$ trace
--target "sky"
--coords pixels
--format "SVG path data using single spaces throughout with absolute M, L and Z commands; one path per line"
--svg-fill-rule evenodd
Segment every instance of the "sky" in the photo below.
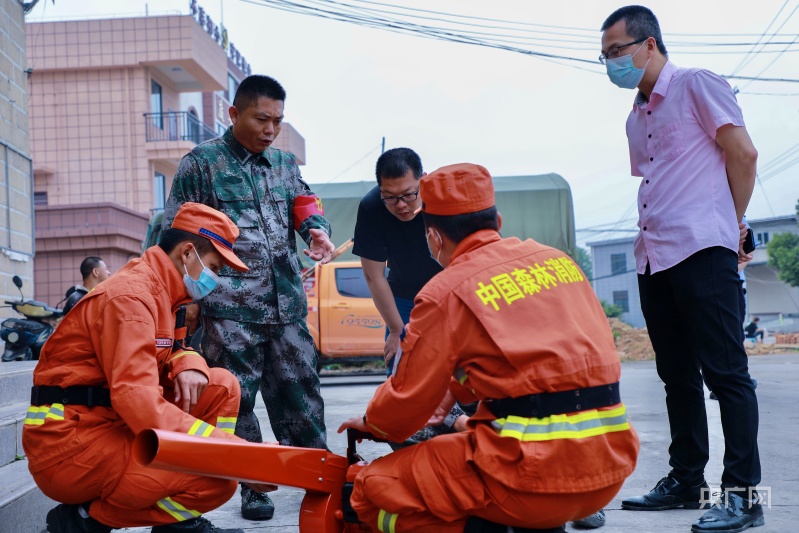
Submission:
M 230 39 L 252 65 L 252 72 L 276 77 L 287 90 L 285 117 L 306 140 L 306 161 L 301 173 L 310 184 L 374 180 L 374 167 L 384 136 L 386 149 L 405 145 L 419 152 L 427 172 L 448 164 L 468 162 L 484 165 L 494 176 L 527 175 L 555 172 L 569 181 L 574 199 L 578 244 L 635 234 L 637 189 L 641 179 L 631 176 L 624 124 L 636 92 L 612 86 L 599 63 L 555 62 L 519 53 L 401 34 L 277 10 L 258 0 L 198 0 L 215 22 L 227 27 Z M 657 14 L 670 58 L 677 66 L 706 68 L 720 74 L 799 79 L 799 0 L 727 0 L 663 0 L 643 3 Z M 768 172 L 768 164 L 799 144 L 799 83 L 733 81 L 750 136 L 759 152 L 758 168 L 763 169 L 748 210 L 749 220 L 794 214 L 799 194 L 799 149 L 793 156 L 798 163 L 780 173 Z M 524 0 L 410 0 L 393 2 L 398 5 L 470 16 L 475 23 L 495 19 L 526 24 L 525 28 L 551 32 L 538 35 L 556 40 L 572 33 L 596 37 L 565 50 L 543 42 L 535 50 L 594 61 L 599 56 L 602 21 L 623 3 L 600 0 L 548 2 Z M 32 21 L 153 14 L 189 14 L 189 0 L 80 0 L 42 0 L 25 19 Z M 770 52 L 747 55 L 767 28 L 772 32 L 781 26 L 777 40 L 787 44 L 767 47 Z M 702 47 L 677 44 L 709 41 L 751 45 Z M 624 230 L 619 233 L 598 233 L 608 228 Z

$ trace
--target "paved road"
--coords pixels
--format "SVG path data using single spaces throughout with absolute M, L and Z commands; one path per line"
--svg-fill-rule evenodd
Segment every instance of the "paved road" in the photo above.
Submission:
M 751 357 L 750 362 L 751 374 L 760 382 L 757 390 L 760 408 L 760 433 L 759 440 L 763 472 L 762 488 L 769 487 L 771 495 L 771 508 L 766 510 L 766 526 L 747 530 L 756 533 L 794 533 L 799 531 L 799 509 L 792 498 L 799 493 L 799 382 L 799 355 L 770 355 Z M 646 492 L 668 472 L 667 450 L 669 435 L 662 384 L 657 377 L 653 361 L 623 363 L 622 396 L 627 405 L 631 420 L 641 439 L 641 451 L 637 468 L 607 510 L 607 525 L 599 531 L 610 533 L 654 533 L 689 532 L 691 523 L 704 511 L 676 510 L 652 513 L 623 511 L 620 507 L 621 498 Z M 219 527 L 238 527 L 248 532 L 281 533 L 298 533 L 298 511 L 304 493 L 300 490 L 282 489 L 272 495 L 277 508 L 274 519 L 264 522 L 249 522 L 240 517 L 238 495 L 220 509 L 206 515 Z M 341 378 L 335 378 L 339 386 L 325 386 L 323 390 L 329 434 L 329 446 L 334 452 L 344 454 L 347 440 L 334 432 L 340 423 L 350 416 L 362 413 L 375 387 L 374 378 L 360 378 L 349 380 L 359 382 L 348 386 L 341 385 Z M 710 485 L 719 484 L 724 446 L 717 402 L 708 400 L 706 404 L 710 429 L 711 456 L 706 475 Z M 366 459 L 373 459 L 389 452 L 387 445 L 365 442 L 359 450 Z M 268 431 L 268 418 L 263 405 L 259 403 L 258 412 L 263 428 Z M 146 533 L 150 528 L 126 529 L 130 533 Z M 567 531 L 580 531 L 569 525 Z

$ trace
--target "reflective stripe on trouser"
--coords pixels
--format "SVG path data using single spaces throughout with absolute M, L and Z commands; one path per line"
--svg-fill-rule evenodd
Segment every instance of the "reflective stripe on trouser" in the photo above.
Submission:
M 54 404 L 50 405 L 36 406 L 31 405 L 28 409 L 24 423 L 26 425 L 43 425 L 46 419 L 59 420 L 64 420 L 64 408 L 63 404 Z
M 201 513 L 195 510 L 189 510 L 169 497 L 167 497 L 157 502 L 157 506 L 166 512 L 178 521 L 183 521 L 192 519 L 201 515 Z
M 262 442 L 262 435 L 259 422 L 254 413 L 256 395 L 260 389 L 274 434 L 280 444 L 303 447 L 326 448 L 326 431 L 324 421 L 324 403 L 321 395 L 319 379 L 316 370 L 317 357 L 312 338 L 304 321 L 295 323 L 265 325 L 204 317 L 202 347 L 210 365 L 225 368 L 238 378 L 241 388 L 241 401 L 235 434 L 251 442 Z
M 468 516 L 479 516 L 499 523 L 541 529 L 554 527 L 592 514 L 610 502 L 622 486 L 621 481 L 605 488 L 587 492 L 550 494 L 521 492 L 504 488 L 486 476 L 482 476 L 466 458 L 471 456 L 471 431 L 439 436 L 434 439 L 389 454 L 371 463 L 360 472 L 355 481 L 351 502 L 361 521 L 380 532 L 405 533 L 462 533 Z
M 568 415 L 563 414 L 542 418 L 528 418 L 511 416 L 494 420 L 491 424 L 500 436 L 514 438 L 524 441 L 544 441 L 562 439 L 579 439 L 613 432 L 630 430 L 630 425 L 627 419 L 625 406 L 621 403 L 618 407 L 607 410 L 590 410 Z
M 382 533 L 395 533 L 395 526 L 398 516 L 398 515 L 389 513 L 381 509 L 378 514 L 377 529 Z
M 78 453 L 48 468 L 39 471 L 35 465 L 31 465 L 34 479 L 44 494 L 59 502 L 76 504 L 91 501 L 90 516 L 112 528 L 139 527 L 175 523 L 215 509 L 227 502 L 236 491 L 237 483 L 233 481 L 160 470 L 139 466 L 131 459 L 132 432 L 124 425 L 116 424 L 88 441 L 87 446 Z M 235 420 L 239 403 L 239 387 L 236 378 L 223 369 L 211 368 L 209 378 L 209 383 L 190 414 L 202 420 L 198 428 L 213 427 L 210 423 L 221 419 Z M 47 419 L 44 426 L 60 422 Z
M 205 422 L 201 420 L 197 420 L 188 431 L 188 434 L 198 436 L 207 437 L 213 432 L 214 426 Z

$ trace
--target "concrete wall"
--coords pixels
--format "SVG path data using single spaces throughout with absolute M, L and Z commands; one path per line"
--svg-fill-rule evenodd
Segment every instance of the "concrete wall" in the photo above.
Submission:
M 17 298 L 20 294 L 11 281 L 12 276 L 18 275 L 23 279 L 25 296 L 30 297 L 33 293 L 33 270 L 32 255 L 34 251 L 30 158 L 30 146 L 28 126 L 28 78 L 26 72 L 26 48 L 24 15 L 20 4 L 15 0 L 0 0 L 0 92 L 0 299 Z M 0 318 L 8 317 L 13 313 L 10 309 L 0 309 Z

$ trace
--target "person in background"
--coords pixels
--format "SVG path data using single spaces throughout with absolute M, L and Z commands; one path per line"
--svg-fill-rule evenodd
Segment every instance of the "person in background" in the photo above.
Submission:
M 755 341 L 759 335 L 761 344 L 763 342 L 764 334 L 764 330 L 759 327 L 759 317 L 754 317 L 752 321 L 745 327 L 746 338 Z
M 393 359 L 397 352 L 417 294 L 430 279 L 443 269 L 432 257 L 425 241 L 424 224 L 418 213 L 422 203 L 419 193 L 419 180 L 425 175 L 421 159 L 416 152 L 408 148 L 395 148 L 387 151 L 378 158 L 375 171 L 377 185 L 362 198 L 359 204 L 354 234 L 353 254 L 360 257 L 365 278 L 376 307 L 386 325 L 384 352 L 387 374 L 391 375 Z M 443 433 L 449 433 L 458 428 L 464 429 L 467 416 L 456 404 L 442 426 L 424 428 L 403 443 L 389 443 L 393 449 L 423 441 Z
M 710 493 L 703 473 L 709 459 L 708 429 L 702 376 L 718 398 L 725 441 L 724 468 L 721 479 L 722 499 L 692 525 L 692 532 L 737 532 L 766 522 L 756 488 L 762 477 L 757 440 L 759 419 L 757 397 L 748 369 L 748 358 L 741 341 L 740 286 L 737 265 L 753 257 L 742 249 L 747 230 L 742 222 L 755 184 L 757 152 L 745 128 L 742 112 L 727 81 L 712 72 L 696 68 L 679 68 L 669 60 L 656 16 L 643 6 L 627 6 L 614 11 L 602 25 L 600 61 L 605 64 L 610 81 L 619 87 L 638 90 L 626 124 L 632 175 L 642 177 L 638 194 L 639 232 L 635 241 L 636 266 L 642 310 L 656 356 L 657 373 L 664 384 L 671 436 L 669 451 L 671 471 L 647 494 L 622 500 L 623 509 L 641 511 L 708 508 Z
M 238 88 L 229 112 L 232 124 L 222 137 L 202 143 L 183 158 L 176 173 L 163 217 L 163 229 L 168 230 L 177 210 L 185 202 L 198 202 L 218 209 L 230 217 L 242 233 L 233 249 L 250 269 L 243 273 L 230 268 L 221 269 L 219 288 L 200 303 L 203 332 L 202 350 L 211 365 L 229 369 L 240 381 L 242 398 L 235 434 L 251 442 L 262 442 L 260 425 L 254 410 L 257 392 L 261 391 L 274 434 L 281 444 L 326 449 L 325 409 L 316 368 L 318 355 L 306 323 L 307 301 L 300 275 L 302 266 L 296 247 L 295 231 L 310 248 L 303 251 L 313 260 L 327 262 L 335 248 L 329 237 L 332 228 L 324 216 L 322 203 L 302 178 L 293 154 L 270 147 L 281 130 L 286 92 L 276 80 L 267 76 L 253 75 L 244 79 Z M 241 485 L 241 514 L 249 520 L 271 520 L 275 507 L 269 497 Z
M 65 314 L 71 310 L 79 300 L 100 283 L 110 277 L 111 273 L 106 264 L 100 257 L 91 256 L 84 259 L 80 265 L 80 272 L 83 280 L 82 285 L 77 285 L 70 288 L 67 292 L 67 296 L 63 311 Z

